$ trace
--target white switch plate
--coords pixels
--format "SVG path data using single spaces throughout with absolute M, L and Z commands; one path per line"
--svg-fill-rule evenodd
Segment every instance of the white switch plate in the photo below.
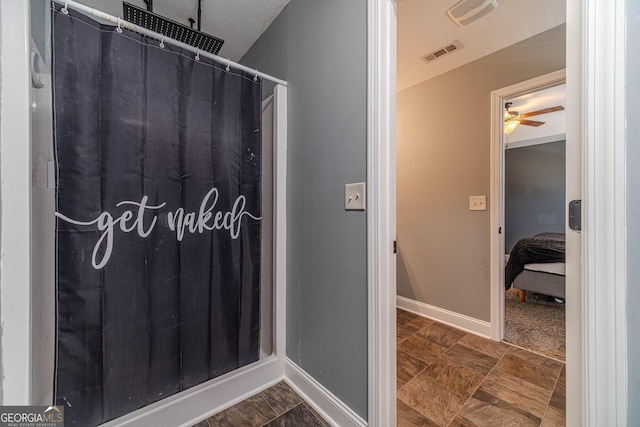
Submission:
M 365 210 L 366 203 L 365 184 L 364 182 L 359 183 L 345 184 L 345 210 Z
M 476 211 L 485 211 L 487 210 L 486 201 L 486 195 L 482 195 L 480 196 L 470 196 L 469 199 L 469 210 Z

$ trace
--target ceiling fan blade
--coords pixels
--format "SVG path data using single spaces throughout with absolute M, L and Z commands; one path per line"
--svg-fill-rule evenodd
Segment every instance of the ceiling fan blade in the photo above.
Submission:
M 523 120 L 519 120 L 520 124 L 525 125 L 537 127 L 542 125 L 546 122 L 534 121 L 530 120 L 526 120 L 522 119 Z
M 520 115 L 520 117 L 524 118 L 548 113 L 557 111 L 564 110 L 564 107 L 560 106 L 554 106 L 556 107 L 551 107 L 526 113 Z

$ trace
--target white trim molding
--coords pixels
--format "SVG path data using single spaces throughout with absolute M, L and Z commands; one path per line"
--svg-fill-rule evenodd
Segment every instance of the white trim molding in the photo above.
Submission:
M 392 249 L 396 234 L 395 222 L 396 200 L 395 180 L 396 46 L 396 2 L 392 0 L 371 0 L 368 7 L 368 66 L 367 141 L 367 185 L 369 190 L 367 201 L 368 322 L 369 355 L 368 360 L 368 424 L 374 427 L 382 426 L 391 427 L 396 425 L 396 343 L 395 334 L 396 259 Z
M 364 420 L 339 399 L 291 360 L 286 357 L 285 364 L 285 379 L 288 384 L 310 405 L 328 422 L 337 427 L 366 427 L 368 423 Z
M 583 27 L 583 74 L 584 100 L 583 104 L 584 170 L 583 229 L 588 230 L 583 254 L 584 258 L 583 342 L 586 358 L 583 368 L 583 390 L 584 394 L 583 425 L 627 425 L 627 358 L 626 299 L 626 159 L 625 122 L 626 14 L 624 0 L 584 0 Z
M 566 133 L 562 133 L 560 134 L 550 135 L 542 137 L 523 140 L 516 141 L 508 143 L 505 143 L 505 150 L 527 147 L 531 146 L 563 141 L 566 139 Z
M 266 389 L 282 380 L 284 368 L 283 361 L 275 356 L 270 357 L 239 369 L 207 382 L 189 389 L 101 425 L 103 427 L 141 427 L 159 425 L 166 426 L 189 427 L 209 417 Z
M 397 296 L 397 307 L 404 310 L 454 327 L 489 339 L 491 333 L 491 323 L 454 312 L 424 303 L 400 296 Z
M 286 303 L 287 281 L 287 184 L 288 117 L 287 87 L 276 84 L 274 91 L 274 118 L 273 125 L 274 139 L 273 172 L 274 192 L 273 197 L 274 203 L 273 258 L 274 308 L 274 328 L 275 334 L 273 338 L 275 355 L 282 361 L 286 355 Z

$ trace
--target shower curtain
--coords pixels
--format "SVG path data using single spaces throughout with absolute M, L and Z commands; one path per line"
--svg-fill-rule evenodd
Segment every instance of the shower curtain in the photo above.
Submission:
M 261 82 L 244 73 L 230 70 L 194 54 L 127 31 L 104 25 L 74 11 L 64 14 L 53 4 L 54 121 L 57 185 L 56 217 L 57 333 L 55 396 L 57 405 L 64 405 L 67 425 L 89 426 L 98 425 L 259 359 L 261 199 Z

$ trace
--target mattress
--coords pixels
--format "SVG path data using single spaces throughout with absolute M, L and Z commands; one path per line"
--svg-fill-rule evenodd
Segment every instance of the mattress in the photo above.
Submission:
M 526 264 L 524 267 L 525 270 L 541 272 L 553 274 L 565 276 L 566 264 L 564 263 L 533 263 L 531 264 Z
M 523 238 L 518 241 L 510 252 L 509 259 L 505 267 L 505 289 L 509 289 L 517 276 L 523 272 L 526 264 L 549 263 L 564 263 L 565 259 L 565 233 L 540 233 L 530 237 Z

